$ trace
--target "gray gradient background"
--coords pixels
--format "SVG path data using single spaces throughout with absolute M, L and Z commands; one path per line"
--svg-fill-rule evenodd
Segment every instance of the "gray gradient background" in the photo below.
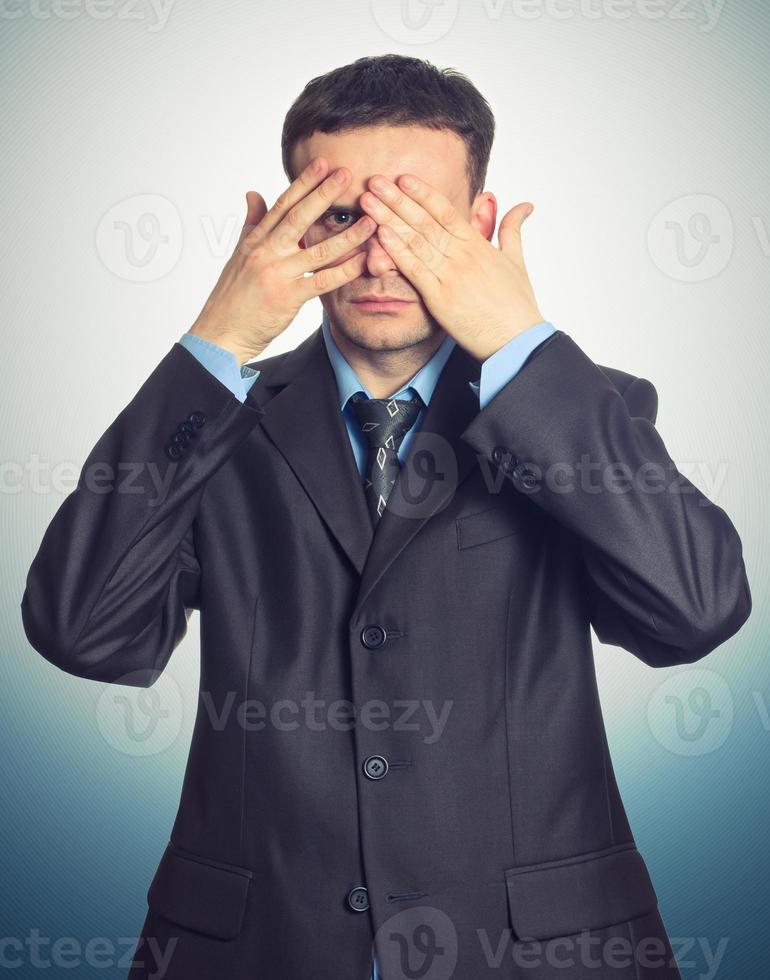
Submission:
M 5 162 L 0 303 L 3 321 L 2 675 L 0 935 L 23 945 L 0 947 L 0 969 L 23 977 L 40 975 L 30 943 L 40 936 L 37 964 L 53 963 L 46 975 L 111 978 L 125 976 L 128 950 L 144 919 L 145 893 L 174 818 L 193 718 L 198 673 L 196 620 L 152 694 L 74 679 L 43 661 L 25 641 L 18 612 L 25 574 L 46 526 L 92 445 L 197 313 L 236 239 L 249 187 L 271 203 L 284 186 L 278 146 L 283 115 L 307 79 L 365 53 L 404 52 L 464 70 L 489 99 L 499 131 L 487 181 L 504 212 L 522 199 L 537 205 L 524 230 L 525 253 L 542 312 L 599 362 L 651 378 L 660 393 L 659 430 L 681 469 L 730 515 L 742 536 L 754 601 L 753 615 L 740 634 L 695 666 L 653 671 L 622 650 L 597 645 L 597 664 L 613 757 L 635 835 L 650 867 L 671 937 L 690 937 L 681 962 L 683 977 L 760 978 L 767 937 L 770 698 L 767 658 L 767 409 L 770 117 L 767 112 L 770 11 L 760 0 L 721 3 L 588 0 L 411 3 L 175 3 L 161 12 L 143 4 L 6 0 L 0 11 Z M 321 321 L 318 303 L 309 307 L 267 353 L 291 348 Z

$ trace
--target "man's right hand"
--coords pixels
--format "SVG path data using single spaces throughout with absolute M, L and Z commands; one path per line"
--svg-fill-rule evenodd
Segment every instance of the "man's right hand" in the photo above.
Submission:
M 300 246 L 300 240 L 311 224 L 321 216 L 341 194 L 350 180 L 350 172 L 343 166 L 327 176 L 328 162 L 322 157 L 316 157 L 278 198 L 269 212 L 261 195 L 254 191 L 247 192 L 247 217 L 235 249 L 198 317 L 189 332 L 232 352 L 241 365 L 262 352 L 292 321 L 307 300 L 336 289 L 360 275 L 364 269 L 366 253 L 359 250 L 346 261 L 326 268 L 365 241 L 376 229 L 376 221 L 366 215 L 339 233 L 308 248 Z

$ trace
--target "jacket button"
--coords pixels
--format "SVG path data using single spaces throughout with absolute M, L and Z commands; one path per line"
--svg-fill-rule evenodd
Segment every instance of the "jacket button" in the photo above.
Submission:
M 359 912 L 366 911 L 369 907 L 368 892 L 366 887 L 362 886 L 357 886 L 350 891 L 347 897 L 347 901 L 350 908 Z
M 195 428 L 193 424 L 190 420 L 185 420 L 179 424 L 177 431 L 189 435 L 193 435 Z
M 206 421 L 206 417 L 204 413 L 200 411 L 193 411 L 188 416 L 188 421 L 197 429 L 202 427 Z
M 165 447 L 165 451 L 168 457 L 173 460 L 177 460 L 183 455 L 183 447 L 177 443 L 170 443 Z
M 383 778 L 386 774 L 388 770 L 388 761 L 383 757 L 378 755 L 374 755 L 367 758 L 363 765 L 363 771 L 368 778 L 375 780 Z
M 522 483 L 527 487 L 532 487 L 538 484 L 538 479 L 536 473 L 530 468 L 525 466 L 520 470 L 519 476 Z
M 386 639 L 386 631 L 380 626 L 375 624 L 371 624 L 364 627 L 361 633 L 361 640 L 364 646 L 369 649 L 374 649 L 383 645 Z

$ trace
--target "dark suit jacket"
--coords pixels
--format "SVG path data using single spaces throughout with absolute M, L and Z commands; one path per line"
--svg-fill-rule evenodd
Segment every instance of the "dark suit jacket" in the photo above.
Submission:
M 651 382 L 595 363 L 561 330 L 538 346 L 520 372 L 481 411 L 467 381 L 477 379 L 479 365 L 459 345 L 452 351 L 374 536 L 319 328 L 292 352 L 259 360 L 262 374 L 243 404 L 176 343 L 91 451 L 75 490 L 55 514 L 29 573 L 21 610 L 28 639 L 43 656 L 67 672 L 103 682 L 151 685 L 186 629 L 189 610 L 201 610 L 201 700 L 174 829 L 148 893 L 149 906 L 132 978 L 152 975 L 158 950 L 171 951 L 165 980 L 293 980 L 352 980 L 366 978 L 374 940 L 386 980 L 404 976 L 554 980 L 568 974 L 542 951 L 554 939 L 580 962 L 579 938 L 659 946 L 660 967 L 604 964 L 569 976 L 619 980 L 677 978 L 654 890 L 617 791 L 597 694 L 590 630 L 655 667 L 689 663 L 703 657 L 738 630 L 752 608 L 739 537 L 727 515 L 678 472 L 654 426 L 657 395 Z M 628 466 L 624 493 L 616 464 Z

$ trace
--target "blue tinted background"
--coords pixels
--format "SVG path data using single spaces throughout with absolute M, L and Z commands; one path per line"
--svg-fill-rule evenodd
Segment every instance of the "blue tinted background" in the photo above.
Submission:
M 227 7 L 188 1 L 158 11 L 140 4 L 124 17 L 118 4 L 98 18 L 75 4 L 67 16 L 22 2 L 2 9 L 0 74 L 7 147 L 0 297 L 6 342 L 0 371 L 4 390 L 2 603 L 0 936 L 26 944 L 20 956 L 4 945 L 10 975 L 37 976 L 28 945 L 38 933 L 46 945 L 72 936 L 82 945 L 102 936 L 115 950 L 76 968 L 77 977 L 124 977 L 128 950 L 144 919 L 146 892 L 175 815 L 193 717 L 197 679 L 197 618 L 167 669 L 159 696 L 167 716 L 157 728 L 147 725 L 159 705 L 136 702 L 136 694 L 69 677 L 46 663 L 27 645 L 18 615 L 25 574 L 46 526 L 91 446 L 196 314 L 229 254 L 242 221 L 244 190 L 255 187 L 269 200 L 284 188 L 278 145 L 283 114 L 308 78 L 362 55 L 398 51 L 463 69 L 487 96 L 498 118 L 498 134 L 488 178 L 504 213 L 520 199 L 537 204 L 525 230 L 525 253 L 543 313 L 599 361 L 652 379 L 660 394 L 659 430 L 683 470 L 729 513 L 743 538 L 755 609 L 741 633 L 695 667 L 654 672 L 623 651 L 597 646 L 597 666 L 613 758 L 635 836 L 652 872 L 671 939 L 690 937 L 684 977 L 763 978 L 770 896 L 768 814 L 767 524 L 768 205 L 768 7 L 757 0 L 721 5 L 663 3 L 663 16 L 645 16 L 643 4 L 594 4 L 598 18 L 563 0 L 574 16 L 526 16 L 515 3 L 446 3 L 419 27 L 419 5 L 405 21 L 397 4 L 230 3 Z M 706 213 L 718 242 L 703 261 L 687 261 L 666 241 L 667 224 Z M 157 216 L 163 242 L 134 239 L 134 251 L 120 249 L 114 227 L 149 211 Z M 291 348 L 320 322 L 320 306 L 308 307 L 270 352 Z M 727 944 L 716 974 L 703 952 Z M 696 230 L 684 257 L 698 254 Z M 47 976 L 74 974 L 60 963 Z

